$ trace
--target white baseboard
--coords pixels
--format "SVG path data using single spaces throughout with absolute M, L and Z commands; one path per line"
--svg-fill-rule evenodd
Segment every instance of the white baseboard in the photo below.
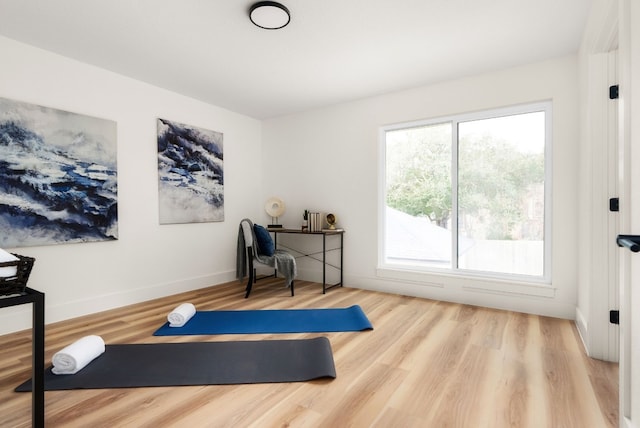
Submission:
M 299 266 L 297 270 L 297 275 L 296 279 L 301 280 L 313 282 L 322 283 L 322 271 L 317 269 L 301 269 Z M 334 272 L 326 272 L 326 278 L 327 284 L 331 284 L 339 282 L 339 274 Z M 263 272 L 268 272 L 267 270 Z M 273 272 L 271 270 L 271 275 Z
M 47 304 L 47 297 L 45 294 L 45 323 L 48 324 L 134 304 L 167 296 L 232 281 L 235 277 L 235 271 L 224 272 L 167 283 L 156 284 L 151 286 L 138 288 L 90 297 L 53 305 Z M 7 308 L 0 312 L 0 335 L 11 333 L 31 328 L 32 318 L 31 305 L 23 305 L 15 307 Z
M 580 337 L 584 348 L 587 355 L 589 355 L 589 348 L 587 340 L 588 336 L 588 325 L 582 313 L 578 307 L 576 307 L 575 323 Z
M 513 295 L 504 295 L 471 291 L 462 286 L 456 287 L 434 282 L 419 283 L 408 281 L 399 281 L 386 278 L 353 276 L 347 275 L 344 281 L 345 286 L 349 287 L 424 298 L 512 311 L 572 320 L 575 320 L 575 304 L 568 304 L 549 298 L 537 296 Z
M 575 319 L 581 335 L 587 330 L 583 317 L 578 315 L 575 305 L 568 305 L 546 298 L 524 298 L 520 296 L 505 296 L 488 293 L 471 292 L 463 288 L 453 289 L 438 283 L 418 283 L 395 281 L 386 278 L 351 276 L 344 276 L 344 285 L 348 287 L 460 303 L 568 319 Z M 235 272 L 229 271 L 199 277 L 91 297 L 55 305 L 48 304 L 45 295 L 45 320 L 47 324 L 129 305 L 231 281 L 235 279 Z M 0 312 L 0 335 L 11 333 L 31 328 L 31 305 L 23 305 L 19 307 L 7 308 Z M 298 278 L 322 283 L 322 271 L 298 271 Z M 327 283 L 334 283 L 334 277 L 327 277 Z

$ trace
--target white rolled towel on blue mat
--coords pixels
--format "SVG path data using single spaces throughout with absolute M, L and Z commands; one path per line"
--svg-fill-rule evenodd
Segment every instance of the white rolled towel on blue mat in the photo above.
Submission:
M 82 338 L 71 344 L 54 354 L 52 361 L 53 366 L 52 371 L 55 375 L 74 374 L 81 370 L 96 358 L 105 352 L 105 344 L 102 338 L 96 335 L 90 335 Z
M 183 303 L 175 308 L 172 312 L 169 313 L 167 317 L 170 327 L 181 327 L 185 325 L 196 313 L 196 309 L 194 305 L 190 303 Z

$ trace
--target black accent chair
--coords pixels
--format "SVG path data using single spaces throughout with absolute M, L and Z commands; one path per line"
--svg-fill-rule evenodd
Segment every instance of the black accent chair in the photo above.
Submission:
M 275 254 L 272 256 L 265 255 L 260 253 L 257 243 L 253 225 L 251 221 L 247 219 L 242 219 L 239 237 L 239 245 L 243 240 L 245 261 L 240 262 L 247 266 L 248 280 L 246 287 L 245 299 L 249 297 L 253 286 L 258 279 L 257 277 L 256 268 L 260 266 L 269 267 L 274 269 L 274 274 L 262 277 L 260 279 L 272 277 L 277 277 L 277 258 L 281 258 L 281 262 L 293 264 L 295 273 L 295 258 L 290 254 L 283 250 L 275 250 Z M 291 277 L 289 285 L 291 292 L 291 296 L 294 296 L 294 281 Z

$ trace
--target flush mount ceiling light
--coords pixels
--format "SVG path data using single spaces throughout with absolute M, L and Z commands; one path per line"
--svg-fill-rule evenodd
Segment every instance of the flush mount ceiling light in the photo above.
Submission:
M 290 21 L 290 12 L 285 6 L 277 2 L 271 1 L 261 1 L 252 5 L 250 9 L 249 14 L 251 21 L 257 26 L 264 29 L 279 29 L 285 27 Z

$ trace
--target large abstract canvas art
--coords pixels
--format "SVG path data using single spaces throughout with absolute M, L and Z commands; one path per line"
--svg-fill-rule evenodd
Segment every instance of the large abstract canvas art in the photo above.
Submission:
M 157 119 L 157 130 L 159 185 L 159 214 L 160 224 L 193 223 L 224 221 L 224 201 L 223 152 L 223 134 L 219 132 L 203 129 L 163 119 Z
M 115 122 L 37 105 L 0 98 L 0 247 L 15 247 L 113 240 L 118 238 L 116 147 L 117 127 Z

